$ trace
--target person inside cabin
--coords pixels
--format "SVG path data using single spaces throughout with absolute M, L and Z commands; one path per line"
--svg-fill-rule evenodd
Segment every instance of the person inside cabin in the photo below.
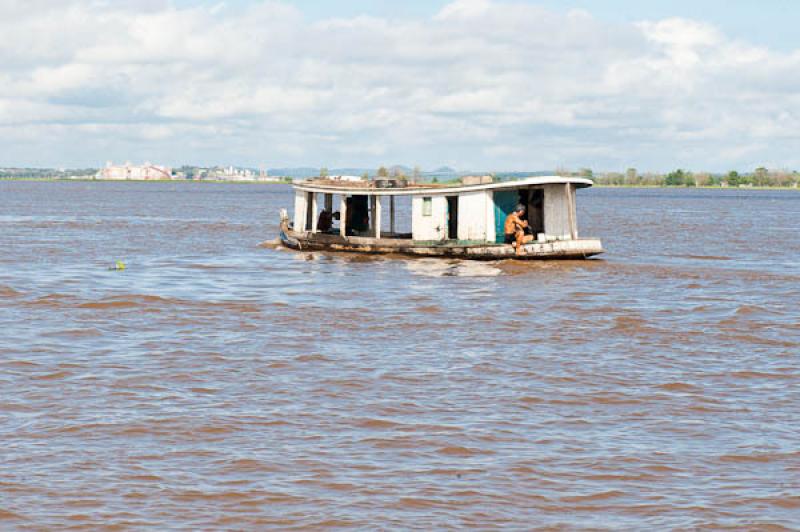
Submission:
M 328 232 L 332 229 L 333 221 L 333 214 L 328 209 L 323 209 L 320 213 L 318 218 L 317 227 L 317 231 L 322 232 Z
M 528 228 L 528 222 L 523 219 L 526 209 L 524 205 L 519 204 L 512 213 L 507 216 L 504 225 L 505 243 L 510 244 L 516 248 L 516 254 L 521 256 L 524 252 L 521 246 L 533 240 L 533 236 L 526 234 L 526 228 Z

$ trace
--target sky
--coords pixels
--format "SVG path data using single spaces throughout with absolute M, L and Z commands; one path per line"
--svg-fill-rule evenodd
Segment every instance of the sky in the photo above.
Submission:
M 681 168 L 716 172 L 757 168 L 800 169 L 800 47 L 795 26 L 800 17 L 800 2 L 781 0 L 671 0 L 427 0 L 293 0 L 0 0 L 0 167 L 99 167 L 108 161 L 264 167 L 374 167 L 398 163 L 430 169 L 445 165 L 464 170 L 507 171 L 570 169 L 664 171 Z

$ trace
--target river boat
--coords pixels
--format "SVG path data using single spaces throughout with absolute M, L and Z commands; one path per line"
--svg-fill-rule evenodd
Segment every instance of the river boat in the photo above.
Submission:
M 489 175 L 464 178 L 457 184 L 414 184 L 402 179 L 383 179 L 352 181 L 318 178 L 295 182 L 293 186 L 295 193 L 293 220 L 284 208 L 280 214 L 280 241 L 286 247 L 296 250 L 388 254 L 484 260 L 513 259 L 583 259 L 603 253 L 602 242 L 596 238 L 579 237 L 576 208 L 576 190 L 593 186 L 589 179 L 571 177 L 543 176 L 496 182 Z M 505 243 L 503 226 L 507 215 L 520 203 L 527 206 L 527 218 L 534 240 L 522 246 L 523 254 L 519 255 L 511 244 Z M 334 212 L 334 198 L 338 198 L 338 212 Z

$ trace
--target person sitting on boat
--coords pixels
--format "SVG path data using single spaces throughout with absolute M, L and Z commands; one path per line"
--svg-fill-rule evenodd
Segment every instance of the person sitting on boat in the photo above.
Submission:
M 516 248 L 516 254 L 521 255 L 524 253 L 522 247 L 523 245 L 532 241 L 534 236 L 526 234 L 525 230 L 528 226 L 528 222 L 522 218 L 525 214 L 526 210 L 525 205 L 519 204 L 512 213 L 507 216 L 504 225 L 505 243 L 510 244 Z
M 317 224 L 317 231 L 322 232 L 327 232 L 332 229 L 333 221 L 333 214 L 328 209 L 324 209 L 320 212 Z

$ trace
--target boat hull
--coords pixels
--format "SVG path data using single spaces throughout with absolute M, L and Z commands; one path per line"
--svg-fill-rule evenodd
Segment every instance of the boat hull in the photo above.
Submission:
M 584 259 L 604 253 L 600 239 L 583 239 L 556 241 L 545 243 L 534 242 L 524 245 L 525 255 L 516 255 L 513 247 L 505 244 L 477 243 L 465 243 L 457 241 L 429 242 L 420 242 L 407 239 L 351 237 L 323 233 L 295 232 L 282 223 L 280 235 L 280 240 L 285 247 L 296 250 L 345 252 L 369 254 L 399 254 L 413 256 L 453 258 L 479 260 L 517 259 L 522 260 L 567 260 Z

